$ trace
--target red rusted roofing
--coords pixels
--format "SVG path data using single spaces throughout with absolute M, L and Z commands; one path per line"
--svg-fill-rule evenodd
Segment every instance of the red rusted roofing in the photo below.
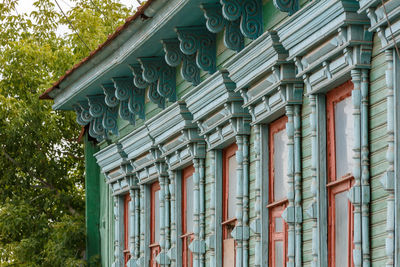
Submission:
M 39 99 L 52 99 L 49 94 L 51 92 L 55 89 L 59 87 L 60 83 L 63 81 L 82 65 L 88 61 L 96 54 L 109 44 L 124 30 L 129 26 L 131 22 L 135 21 L 138 18 L 146 19 L 147 18 L 144 14 L 145 11 L 150 5 L 154 0 L 147 0 L 144 5 L 140 6 L 138 8 L 133 16 L 127 18 L 124 24 L 118 27 L 113 34 L 109 35 L 106 41 L 98 46 L 96 50 L 92 51 L 87 57 L 83 59 L 78 63 L 76 64 L 62 76 L 60 77 L 58 81 L 54 83 L 52 87 L 48 88 L 44 93 L 40 95 Z

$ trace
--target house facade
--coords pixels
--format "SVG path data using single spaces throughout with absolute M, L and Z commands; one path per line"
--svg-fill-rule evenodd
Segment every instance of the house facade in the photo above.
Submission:
M 400 266 L 400 184 L 399 180 L 400 126 L 400 0 L 326 0 L 312 1 L 288 0 L 149 0 L 99 48 L 71 70 L 40 97 L 54 100 L 54 109 L 75 110 L 78 123 L 83 126 L 85 135 L 87 256 L 100 255 L 102 266 L 195 266 L 271 266 L 287 267 L 348 266 Z

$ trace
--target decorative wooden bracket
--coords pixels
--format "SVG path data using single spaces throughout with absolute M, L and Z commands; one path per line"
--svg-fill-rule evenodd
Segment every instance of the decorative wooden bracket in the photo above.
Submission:
M 92 117 L 89 112 L 89 106 L 87 102 L 85 101 L 79 101 L 74 107 L 75 110 L 77 115 L 77 119 L 76 120 L 78 124 L 84 126 L 91 122 L 92 118 Z
M 180 49 L 184 54 L 188 55 L 192 55 L 196 54 L 196 63 L 199 68 L 212 74 L 216 71 L 216 35 L 208 31 L 205 27 L 201 26 L 193 26 L 191 27 L 178 27 L 174 30 L 177 32 L 178 38 L 180 41 Z
M 132 64 L 134 65 L 130 65 L 130 67 L 134 76 L 134 83 L 138 88 L 142 88 L 144 89 L 148 87 L 148 97 L 153 103 L 157 104 L 159 108 L 164 109 L 165 107 L 165 97 L 162 96 L 158 93 L 157 88 L 157 84 L 155 83 L 147 83 L 143 78 L 142 73 L 142 69 L 140 65 L 141 64 Z
M 243 35 L 246 37 L 254 40 L 255 39 L 262 35 L 263 31 L 262 8 L 262 0 L 221 0 L 222 8 L 222 13 L 225 18 L 230 21 L 235 21 L 240 20 L 240 29 Z
M 116 89 L 115 94 L 116 98 L 120 100 L 119 113 L 122 119 L 129 121 L 132 125 L 135 125 L 135 115 L 144 120 L 145 119 L 144 100 L 144 94 L 145 90 L 138 88 L 134 86 L 132 77 L 118 77 L 116 78 L 112 78 L 114 85 Z
M 117 107 L 108 107 L 105 102 L 105 98 L 104 95 L 95 95 L 93 96 L 88 96 L 89 110 L 90 115 L 95 119 L 92 121 L 93 127 L 93 131 L 97 134 L 103 133 L 104 137 L 107 137 L 107 131 L 111 131 L 113 134 L 118 135 L 117 116 L 118 118 Z
M 143 72 L 142 74 L 143 80 L 150 84 L 157 83 L 157 92 L 163 97 L 168 98 L 170 102 L 176 102 L 176 69 L 169 66 L 163 61 L 162 57 L 149 57 L 147 58 L 138 58 L 139 63 L 140 62 Z
M 167 39 L 161 40 L 164 48 L 165 54 L 165 60 L 168 65 L 172 67 L 177 67 L 183 62 L 181 69 L 181 75 L 186 81 L 190 82 L 194 85 L 198 85 L 200 82 L 200 70 L 196 63 L 196 58 L 195 54 L 191 55 L 187 55 L 182 52 L 179 47 L 179 40 L 175 38 Z
M 207 20 L 206 25 L 207 28 L 210 32 L 215 33 L 221 32 L 225 26 L 224 39 L 224 43 L 226 47 L 237 52 L 241 51 L 244 47 L 244 37 L 240 30 L 240 20 L 230 21 L 224 18 L 222 12 L 222 8 L 221 4 L 217 3 L 211 3 L 209 4 L 203 4 L 200 6 L 204 13 L 206 20 Z
M 300 9 L 300 5 L 299 0 L 274 0 L 273 2 L 276 8 L 283 12 L 288 13 L 289 16 L 293 15 L 296 12 Z
M 110 107 L 114 107 L 118 106 L 119 102 L 115 95 L 115 88 L 113 83 L 107 83 L 102 85 L 103 90 L 105 95 L 105 101 L 106 105 Z

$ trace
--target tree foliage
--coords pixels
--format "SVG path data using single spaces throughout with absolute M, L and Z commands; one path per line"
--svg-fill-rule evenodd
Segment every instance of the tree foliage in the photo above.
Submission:
M 116 0 L 72 0 L 73 6 L 66 14 L 68 19 L 64 17 L 53 0 L 37 0 L 34 4 L 34 11 L 29 14 L 18 13 L 18 0 L 0 0 L 0 91 L 0 266 L 84 266 L 85 234 L 84 211 L 84 164 L 82 144 L 76 142 L 80 130 L 75 120 L 75 115 L 70 112 L 51 111 L 51 101 L 39 101 L 39 95 L 70 68 L 99 44 L 131 13 L 131 9 L 124 6 Z M 60 27 L 69 28 L 67 34 L 60 34 Z M 76 31 L 72 31 L 70 23 Z

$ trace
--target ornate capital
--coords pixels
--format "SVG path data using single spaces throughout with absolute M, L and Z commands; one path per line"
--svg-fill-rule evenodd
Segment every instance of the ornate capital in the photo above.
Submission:
M 234 51 L 238 52 L 244 48 L 244 37 L 240 30 L 240 20 L 230 21 L 224 18 L 222 12 L 222 6 L 218 3 L 214 3 L 210 4 L 202 4 L 201 7 L 204 12 L 205 17 L 207 21 L 206 24 L 208 30 L 213 33 L 217 33 L 221 31 L 225 28 L 224 37 L 224 42 L 225 46 Z
M 198 85 L 200 82 L 200 70 L 196 63 L 196 55 L 189 55 L 183 54 L 179 47 L 179 40 L 174 38 L 172 39 L 166 39 L 161 41 L 163 45 L 165 53 L 165 60 L 168 65 L 172 67 L 176 67 L 180 65 L 181 62 L 183 62 L 181 69 L 181 75 L 186 81 L 190 82 L 194 85 Z
M 178 37 L 180 41 L 180 49 L 184 54 L 189 55 L 196 55 L 196 63 L 199 68 L 212 74 L 216 71 L 216 38 L 215 34 L 209 32 L 205 27 L 199 26 L 193 26 L 191 27 L 179 27 L 175 29 L 177 33 Z
M 170 102 L 176 102 L 176 69 L 169 66 L 163 61 L 161 57 L 149 57 L 147 58 L 140 58 L 138 59 L 141 65 L 143 71 L 142 76 L 144 80 L 149 83 L 157 83 L 157 90 L 159 94 L 163 97 L 168 98 Z
M 221 0 L 222 8 L 222 13 L 225 18 L 230 21 L 240 21 L 240 29 L 243 35 L 246 37 L 254 40 L 255 39 L 262 35 L 263 31 L 262 8 L 262 0 Z

